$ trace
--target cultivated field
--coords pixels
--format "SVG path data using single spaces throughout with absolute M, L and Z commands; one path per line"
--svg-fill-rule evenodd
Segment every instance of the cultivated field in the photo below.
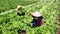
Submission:
M 18 29 L 22 30 L 26 30 L 27 32 L 27 34 L 57 34 L 57 30 L 58 26 L 57 23 L 58 25 L 57 16 L 60 12 L 58 11 L 60 11 L 59 8 L 59 0 L 39 0 L 33 1 L 35 0 L 31 1 L 33 0 L 30 1 L 26 0 L 27 1 L 22 0 L 0 0 L 0 34 L 18 34 L 17 30 L 18 32 Z M 33 18 L 32 17 L 29 13 L 32 12 L 36 11 L 37 9 L 41 14 L 42 12 L 42 14 L 44 17 L 44 24 L 42 26 L 34 28 L 30 28 L 32 27 L 27 24 L 30 24 Z M 24 16 L 18 16 L 17 14 L 18 10 L 14 10 L 14 7 L 15 9 L 17 5 L 21 5 L 25 8 L 22 10 L 25 14 Z

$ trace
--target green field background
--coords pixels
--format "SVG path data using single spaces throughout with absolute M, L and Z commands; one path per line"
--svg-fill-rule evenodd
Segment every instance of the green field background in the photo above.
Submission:
M 57 30 L 58 26 L 57 16 L 60 12 L 59 7 L 60 7 L 59 2 L 60 4 L 59 0 L 32 0 L 34 1 L 31 0 L 27 1 L 29 0 L 24 1 L 26 0 L 0 0 L 0 34 L 18 34 L 18 32 L 16 32 L 20 29 L 21 30 L 26 30 L 27 32 L 27 34 L 57 34 Z M 41 26 L 34 28 L 30 28 L 32 27 L 27 24 L 30 24 L 33 19 L 31 15 L 28 13 L 36 11 L 37 9 L 41 14 L 42 12 L 42 14 L 44 18 L 44 24 Z M 21 5 L 25 7 L 24 10 L 21 11 L 25 12 L 25 15 L 23 16 L 17 16 L 17 11 L 19 10 L 14 10 L 12 9 L 16 8 L 17 5 Z

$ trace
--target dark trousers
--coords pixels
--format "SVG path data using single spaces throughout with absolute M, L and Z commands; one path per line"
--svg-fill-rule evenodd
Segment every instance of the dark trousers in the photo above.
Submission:
M 38 21 L 39 20 L 33 19 L 32 24 L 32 28 L 35 28 L 38 24 L 37 20 Z

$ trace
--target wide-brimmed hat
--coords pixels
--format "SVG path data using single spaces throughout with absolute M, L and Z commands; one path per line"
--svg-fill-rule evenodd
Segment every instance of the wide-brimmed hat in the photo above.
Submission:
M 30 13 L 35 17 L 39 17 L 43 15 L 38 11 L 34 11 L 36 12 Z
M 17 5 L 17 8 L 16 9 L 18 10 L 23 7 L 21 5 Z

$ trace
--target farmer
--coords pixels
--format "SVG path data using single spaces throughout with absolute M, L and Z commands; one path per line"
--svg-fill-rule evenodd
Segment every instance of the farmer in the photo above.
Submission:
M 37 11 L 36 11 L 32 13 L 30 13 L 34 19 L 33 18 L 32 24 L 33 29 L 34 27 L 43 25 L 43 18 L 41 14 Z
M 25 15 L 24 11 L 25 13 L 24 7 L 23 9 L 21 5 L 18 5 L 16 9 L 17 11 L 18 9 L 18 11 L 17 15 L 22 16 L 20 15 Z

